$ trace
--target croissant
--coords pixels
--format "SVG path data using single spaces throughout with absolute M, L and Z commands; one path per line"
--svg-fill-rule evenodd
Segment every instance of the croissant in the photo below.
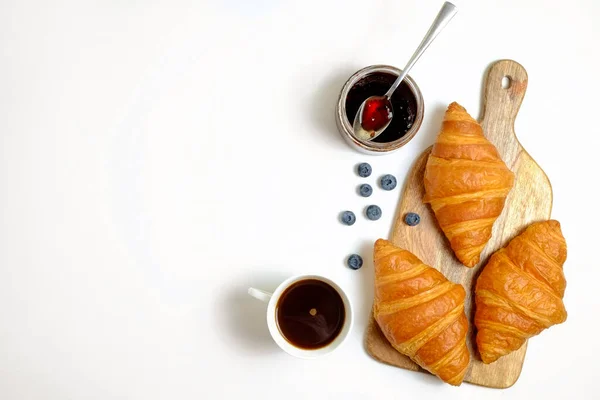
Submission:
M 506 198 L 514 183 L 514 175 L 501 159 L 495 146 L 485 138 L 481 127 L 466 111 L 463 107 L 454 102 L 447 109 L 441 130 L 433 147 L 427 162 L 424 177 L 425 194 L 424 201 L 431 205 L 439 225 L 448 239 L 457 259 L 467 267 L 473 267 L 479 262 L 480 254 L 490 238 L 494 222 L 502 212 Z
M 532 224 L 523 233 L 511 240 L 507 246 L 494 253 L 478 278 L 475 290 L 475 303 L 476 309 L 474 322 L 477 329 L 476 342 L 483 362 L 487 364 L 495 361 L 500 357 L 519 349 L 527 339 L 538 334 L 543 330 L 566 320 L 567 314 L 562 300 L 566 285 L 563 269 L 563 265 L 566 259 L 566 244 L 558 221 L 551 220 Z
M 466 344 L 468 322 L 464 312 L 465 291 L 461 285 L 450 282 L 439 271 L 426 265 L 410 252 L 396 247 L 386 240 L 378 239 L 374 245 L 375 289 L 374 316 L 384 335 L 396 350 L 408 356 L 419 365 L 452 385 L 460 385 L 469 366 L 470 356 Z

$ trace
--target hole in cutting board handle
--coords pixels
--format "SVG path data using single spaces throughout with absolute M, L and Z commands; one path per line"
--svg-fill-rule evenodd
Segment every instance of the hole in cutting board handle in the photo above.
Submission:
M 510 88 L 511 84 L 511 78 L 508 76 L 504 76 L 502 79 L 501 83 L 501 87 L 504 89 L 506 89 Z

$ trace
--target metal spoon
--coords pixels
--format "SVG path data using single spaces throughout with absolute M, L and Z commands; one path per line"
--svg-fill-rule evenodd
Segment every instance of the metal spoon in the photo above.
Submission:
M 354 134 L 361 140 L 369 141 L 374 139 L 386 129 L 391 122 L 393 115 L 393 108 L 390 99 L 392 95 L 417 61 L 437 36 L 445 27 L 458 11 L 457 7 L 449 2 L 445 2 L 424 38 L 401 73 L 386 93 L 382 96 L 372 96 L 363 102 L 356 114 L 353 125 Z M 365 107 L 367 107 L 368 113 L 367 118 L 365 118 Z

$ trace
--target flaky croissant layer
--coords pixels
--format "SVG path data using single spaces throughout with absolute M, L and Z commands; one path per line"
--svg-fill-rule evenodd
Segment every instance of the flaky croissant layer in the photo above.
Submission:
M 425 196 L 424 201 L 430 204 L 438 222 L 459 261 L 468 267 L 474 267 L 479 261 L 481 252 L 491 237 L 492 227 L 495 221 L 502 212 L 506 198 L 514 183 L 514 175 L 501 159 L 495 146 L 485 138 L 481 126 L 466 111 L 463 107 L 454 102 L 448 108 L 440 131 L 427 162 L 424 177 Z
M 438 271 L 424 264 L 413 254 L 397 247 L 388 241 L 379 239 L 374 246 L 375 288 L 374 316 L 384 335 L 395 349 L 408 356 L 419 365 L 452 385 L 460 385 L 469 366 L 470 356 L 466 344 L 468 324 L 464 311 L 465 291 L 462 286 L 449 281 Z
M 483 363 L 490 363 L 520 348 L 526 340 L 553 325 L 565 322 L 567 315 L 563 300 L 566 283 L 563 270 L 567 249 L 558 221 L 551 220 L 532 224 L 521 234 L 510 241 L 508 245 L 493 254 L 477 280 L 475 292 L 475 301 L 476 309 L 474 322 L 477 329 L 476 341 Z

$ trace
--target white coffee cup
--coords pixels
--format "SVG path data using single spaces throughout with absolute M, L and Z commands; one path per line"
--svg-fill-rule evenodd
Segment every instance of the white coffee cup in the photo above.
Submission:
M 268 303 L 267 310 L 267 324 L 271 335 L 280 348 L 289 354 L 299 358 L 310 359 L 316 358 L 330 353 L 341 345 L 349 334 L 353 324 L 353 313 L 351 304 L 345 292 L 335 283 L 329 279 L 318 275 L 303 275 L 292 277 L 286 280 L 278 286 L 276 290 L 272 293 L 253 288 L 248 288 L 248 294 L 258 299 Z M 319 280 L 329 285 L 335 289 L 340 296 L 343 302 L 345 310 L 345 319 L 341 330 L 334 340 L 323 347 L 312 349 L 306 349 L 295 346 L 286 339 L 281 332 L 277 320 L 277 306 L 280 298 L 287 288 L 296 283 L 305 280 Z

